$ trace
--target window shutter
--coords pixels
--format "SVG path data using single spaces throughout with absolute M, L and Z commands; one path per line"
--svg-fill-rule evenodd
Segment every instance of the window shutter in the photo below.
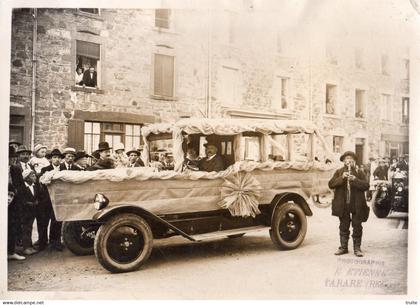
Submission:
M 155 26 L 158 27 L 169 29 L 169 20 L 170 10 L 168 9 L 156 9 L 155 12 Z
M 157 54 L 155 54 L 154 81 L 154 94 L 157 95 L 169 97 L 174 97 L 174 57 L 172 56 Z
M 77 40 L 76 45 L 76 49 L 77 55 L 96 59 L 100 60 L 100 45 L 98 44 L 93 43 L 85 41 L 81 41 Z
M 77 150 L 83 150 L 84 148 L 84 120 L 73 119 L 68 121 L 68 146 L 71 147 L 75 148 Z

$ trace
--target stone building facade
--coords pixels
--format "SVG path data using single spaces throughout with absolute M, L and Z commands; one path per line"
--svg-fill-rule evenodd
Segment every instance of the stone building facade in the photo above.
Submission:
M 169 122 L 184 117 L 287 119 L 311 119 L 320 127 L 332 149 L 338 153 L 348 149 L 356 150 L 361 160 L 366 161 L 370 155 L 397 155 L 408 153 L 409 51 L 402 42 L 394 45 L 392 50 L 379 52 L 368 47 L 360 48 L 356 43 L 339 41 L 332 45 L 329 39 L 313 41 L 307 31 L 284 27 L 278 20 L 278 15 L 265 11 L 258 12 L 247 6 L 221 10 L 119 9 L 14 9 L 12 16 L 12 36 L 10 114 L 10 135 L 28 145 L 41 142 L 51 147 L 71 146 L 91 152 L 100 140 L 135 146 L 140 145 L 140 126 L 155 122 Z M 86 69 L 93 65 L 97 74 L 97 87 L 90 87 L 76 85 L 76 67 Z

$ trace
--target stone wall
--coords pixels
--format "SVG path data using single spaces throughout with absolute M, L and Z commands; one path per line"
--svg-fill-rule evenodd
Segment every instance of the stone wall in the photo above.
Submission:
M 380 73 L 380 55 L 377 51 L 366 48 L 364 69 L 354 68 L 354 49 L 356 45 L 340 40 L 343 45 L 336 50 L 339 55 L 337 65 L 328 64 L 325 55 L 325 42 L 308 40 L 305 32 L 298 29 L 283 29 L 287 32 L 280 51 L 278 45 L 278 16 L 264 12 L 240 11 L 172 10 L 170 30 L 157 29 L 154 25 L 154 10 L 102 9 L 100 16 L 90 16 L 73 9 L 38 9 L 38 19 L 35 142 L 41 142 L 49 146 L 67 146 L 68 123 L 74 116 L 76 110 L 95 112 L 102 111 L 154 116 L 156 122 L 176 120 L 183 116 L 204 117 L 208 111 L 206 101 L 210 82 L 211 105 L 209 117 L 234 117 L 230 111 L 269 118 L 285 118 L 312 119 L 321 129 L 331 145 L 333 135 L 345 136 L 344 149 L 354 150 L 355 138 L 366 138 L 365 158 L 371 154 L 380 154 L 381 138 L 384 133 L 406 136 L 408 132 L 407 127 L 400 124 L 401 110 L 401 96 L 409 94 L 401 84 L 400 61 L 409 55 L 401 51 L 402 45 L 397 45 L 388 53 L 391 60 L 390 74 L 386 77 Z M 11 105 L 29 107 L 31 91 L 32 21 L 31 10 L 17 10 L 12 14 Z M 101 44 L 100 90 L 84 90 L 74 87 L 75 47 L 77 39 L 92 41 Z M 153 54 L 157 52 L 175 55 L 175 99 L 159 99 L 152 96 Z M 222 66 L 234 66 L 240 73 L 239 96 L 237 105 L 226 105 L 221 99 L 222 78 L 221 71 Z M 293 107 L 285 111 L 276 106 L 278 96 L 272 83 L 276 76 L 289 77 L 289 101 Z M 338 101 L 341 106 L 337 116 L 325 115 L 325 83 L 337 84 L 338 90 Z M 382 93 L 390 93 L 394 99 L 394 122 L 383 122 L 378 119 Z M 366 90 L 367 118 L 363 119 L 354 119 L 354 92 L 356 88 Z M 207 80 L 211 71 L 211 82 Z

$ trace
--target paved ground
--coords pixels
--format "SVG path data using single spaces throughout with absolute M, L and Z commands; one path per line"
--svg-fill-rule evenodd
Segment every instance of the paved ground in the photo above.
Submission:
M 111 274 L 101 267 L 94 256 L 84 257 L 76 257 L 67 250 L 62 253 L 46 251 L 35 255 L 22 262 L 9 262 L 9 290 L 18 291 L 47 291 L 84 292 L 87 297 L 93 292 L 101 292 L 101 297 L 112 298 L 168 298 L 172 299 L 239 298 L 252 298 L 265 299 L 295 297 L 303 298 L 311 296 L 325 297 L 337 295 L 394 294 L 405 294 L 407 289 L 407 214 L 399 214 L 383 219 L 376 218 L 373 213 L 364 227 L 364 237 L 362 248 L 365 252 L 365 258 L 356 258 L 353 254 L 337 257 L 333 255 L 338 245 L 338 219 L 331 216 L 329 207 L 325 209 L 312 206 L 314 216 L 308 219 L 308 231 L 305 241 L 298 249 L 291 251 L 279 251 L 273 246 L 267 231 L 250 234 L 238 239 L 220 239 L 199 244 L 194 244 L 178 237 L 157 242 L 148 263 L 139 271 L 125 274 Z M 48 294 L 54 297 L 66 298 L 66 293 Z

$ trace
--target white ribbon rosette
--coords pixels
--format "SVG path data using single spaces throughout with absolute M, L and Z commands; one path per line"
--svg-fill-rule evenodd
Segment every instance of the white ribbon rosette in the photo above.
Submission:
M 222 199 L 219 204 L 222 208 L 227 208 L 230 212 L 232 216 L 253 217 L 261 213 L 258 207 L 258 200 L 261 196 L 262 187 L 257 179 L 249 173 L 245 172 L 238 172 L 223 179 L 226 181 L 222 184 L 221 193 Z

